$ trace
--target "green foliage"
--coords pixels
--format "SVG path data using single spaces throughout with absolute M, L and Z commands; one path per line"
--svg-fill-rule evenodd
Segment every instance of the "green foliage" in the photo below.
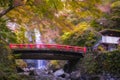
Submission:
M 110 24 L 113 30 L 114 29 L 119 29 L 120 31 L 120 15 L 119 17 L 120 11 L 120 1 L 115 1 L 117 2 L 112 3 L 112 9 L 111 7 L 112 13 L 111 11 L 110 19 L 111 23 Z
M 11 53 L 11 52 L 9 48 L 4 41 L 0 40 L 0 52 L 1 50 L 0 55 L 1 55 L 0 58 L 0 80 L 19 80 L 18 77 L 17 73 L 16 75 L 15 65 L 13 61 L 13 57 L 11 58 L 8 57 L 13 55 Z
M 16 65 L 22 68 L 27 67 L 27 63 L 21 59 L 16 59 L 18 60 L 14 60 L 16 61 Z
M 81 70 L 82 73 L 85 74 L 96 74 L 100 73 L 101 70 L 99 70 L 98 66 L 99 68 L 97 61 L 95 59 L 94 55 L 90 54 L 86 54 L 85 56 L 81 61 L 79 66 Z
M 80 64 L 81 70 L 84 72 L 82 73 L 91 74 L 96 74 L 109 73 L 115 75 L 120 76 L 119 71 L 120 73 L 120 54 L 119 56 L 120 52 L 119 50 L 115 50 L 117 51 L 106 52 L 99 54 L 94 54 L 96 53 L 92 54 L 94 53 L 90 54 L 86 54 L 86 57 L 85 55 L 84 59 L 81 60 Z
M 63 2 L 62 4 L 61 0 L 43 0 L 39 1 L 34 1 L 33 5 L 32 3 L 32 8 L 35 10 L 32 12 L 36 12 L 34 13 L 38 15 L 42 18 L 45 17 L 43 18 L 48 18 L 52 19 L 54 17 L 54 13 L 58 11 L 59 10 L 63 9 Z
M 11 5 L 13 4 L 13 0 L 0 0 L 0 7 L 12 6 Z
M 92 28 L 93 27 L 96 31 L 99 31 L 105 28 L 102 27 L 104 26 L 99 25 L 101 24 L 95 20 L 92 20 L 90 24 Z
M 67 61 L 62 60 L 64 61 L 60 60 L 52 60 L 49 62 L 49 66 L 47 66 L 51 69 L 56 70 L 54 69 L 59 69 L 63 68 L 66 62 Z
M 19 31 L 15 32 L 16 36 L 17 43 L 28 43 L 28 40 L 25 35 L 26 30 L 24 26 L 21 26 L 19 29 Z
M 119 1 L 116 0 L 116 1 L 112 3 L 111 7 L 113 8 L 118 7 L 120 7 L 120 1 L 118 0 Z
M 33 8 L 30 7 L 32 6 L 27 5 L 26 6 L 25 5 L 23 9 L 23 7 L 18 7 L 14 9 L 5 15 L 10 19 L 10 20 L 15 22 L 19 24 L 26 24 L 32 21 L 31 19 L 32 19 L 34 15 L 33 12 Z M 17 16 L 17 17 L 16 18 L 16 16 Z
M 16 35 L 6 26 L 6 20 L 5 20 L 2 18 L 0 18 L 0 39 L 2 39 L 6 41 L 7 42 L 16 42 L 16 37 L 15 39 Z
M 100 12 L 96 7 L 95 8 L 96 4 L 100 4 L 101 2 L 101 0 L 87 0 L 83 1 L 85 0 L 81 1 L 73 0 L 68 0 L 70 1 L 66 1 L 66 3 L 65 7 L 68 9 L 72 10 L 75 14 L 79 15 L 79 17 L 83 17 L 84 19 L 90 17 L 88 18 L 92 17 L 90 18 L 94 17 L 95 18 L 100 16 Z M 88 6 L 88 4 L 89 4 L 89 5 Z M 93 6 L 94 6 L 94 7 L 93 8 Z M 94 11 L 94 12 L 93 13 L 93 11 Z
M 120 50 L 114 50 L 116 51 L 108 52 L 107 52 L 101 55 L 103 56 L 100 56 L 104 58 L 103 63 L 103 68 L 105 71 L 115 75 L 119 75 L 120 77 L 119 71 L 120 73 L 120 57 L 119 53 L 120 55 Z
M 96 18 L 95 21 L 96 22 L 97 22 L 99 26 L 98 25 L 98 29 L 107 29 L 105 28 L 112 29 L 119 29 L 120 31 L 120 25 L 119 27 L 120 23 L 120 17 L 119 16 L 120 12 L 120 8 L 119 4 L 120 6 L 120 1 L 118 0 L 113 1 L 109 0 L 111 1 L 107 1 L 106 5 L 106 11 L 108 9 L 108 12 L 102 12 L 102 14 L 100 18 Z M 94 26 L 94 22 L 92 25 Z M 104 10 L 105 8 L 105 7 L 103 8 Z M 107 6 L 108 4 L 108 7 Z M 99 27 L 100 26 L 102 27 Z
M 84 25 L 82 30 L 82 28 L 78 28 L 78 29 L 72 32 L 68 32 L 63 35 L 62 38 L 63 44 L 75 45 L 80 46 L 89 46 L 89 47 L 94 45 L 94 44 L 98 38 L 98 35 L 94 30 L 90 29 L 84 29 Z
M 102 2 L 98 0 L 98 3 L 94 0 L 93 3 L 88 1 L 83 1 L 82 3 L 82 1 L 77 3 L 76 1 L 71 1 L 71 5 L 70 6 L 74 5 L 72 4 L 78 4 L 75 7 L 79 4 L 81 4 L 80 9 L 81 16 L 76 15 L 79 17 L 77 19 L 77 20 L 78 21 L 74 20 L 75 17 L 76 20 L 76 16 L 74 13 L 75 16 L 72 18 L 70 19 L 73 19 L 73 21 L 77 22 L 77 24 L 80 24 L 80 26 L 78 30 L 77 32 L 73 30 L 74 31 L 69 32 L 65 32 L 62 36 L 61 38 L 63 42 L 61 43 L 66 44 L 74 45 L 83 46 L 93 46 L 96 41 L 101 37 L 97 32 L 102 30 L 105 29 L 120 29 L 119 24 L 120 26 L 120 19 L 119 15 L 120 13 L 119 0 L 113 1 L 112 0 L 108 1 L 109 0 L 105 1 L 102 1 Z M 82 23 L 87 23 L 86 27 L 85 25 L 84 27 L 89 28 L 87 29 L 85 30 L 79 29 L 82 28 L 81 22 Z M 103 9 L 108 10 L 108 11 L 108 12 L 102 12 L 102 10 L 100 12 L 96 10 L 100 8 Z M 98 12 L 98 17 L 95 15 L 91 15 L 95 13 L 94 12 Z M 88 7 L 86 3 L 90 3 L 90 4 Z M 93 9 L 93 13 L 89 12 L 92 11 L 90 10 Z M 90 14 L 86 14 L 83 12 L 86 12 Z M 93 5 L 97 6 L 93 8 Z M 92 28 L 93 29 L 89 29 L 91 26 Z M 87 16 L 85 18 L 84 14 L 85 15 Z M 109 10 L 111 10 L 111 11 L 110 13 Z M 82 16 L 84 16 L 84 17 L 83 19 Z M 79 20 L 82 19 L 81 21 Z M 76 28 L 75 26 L 74 29 Z M 90 9 L 88 8 L 92 8 Z M 101 6 L 102 5 L 104 6 Z

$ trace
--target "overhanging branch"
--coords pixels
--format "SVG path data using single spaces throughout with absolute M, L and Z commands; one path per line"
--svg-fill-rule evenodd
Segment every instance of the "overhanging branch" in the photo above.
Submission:
M 0 14 L 0 18 L 5 15 L 10 11 L 15 8 L 21 6 L 23 6 L 23 4 L 17 4 L 19 5 L 14 5 L 10 6 L 6 9 L 1 12 Z
M 15 7 L 10 7 L 4 10 L 0 13 L 0 18 L 6 14 L 14 8 Z

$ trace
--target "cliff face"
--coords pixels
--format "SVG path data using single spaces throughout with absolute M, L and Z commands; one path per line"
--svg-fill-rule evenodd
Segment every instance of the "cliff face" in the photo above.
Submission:
M 13 57 L 9 48 L 1 39 L 0 42 L 0 80 L 18 80 L 18 77 L 16 73 L 14 61 Z

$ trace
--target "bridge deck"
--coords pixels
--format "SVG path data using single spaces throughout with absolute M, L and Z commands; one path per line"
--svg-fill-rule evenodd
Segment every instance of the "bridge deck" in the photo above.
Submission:
M 53 45 L 38 44 L 40 45 L 36 44 L 28 44 L 30 45 L 26 44 L 11 44 L 10 47 L 15 55 L 18 54 L 20 54 L 18 55 L 20 56 L 15 58 L 26 59 L 42 59 L 57 60 L 68 60 L 75 59 L 83 57 L 84 53 L 86 52 L 86 48 L 84 47 L 69 46 L 61 45 L 55 45 L 51 44 Z
M 22 59 L 40 59 L 55 60 L 64 60 L 75 59 L 83 57 L 83 54 L 82 53 L 72 52 L 68 51 L 70 52 L 66 51 L 62 51 L 52 50 L 47 50 L 33 49 L 28 50 L 30 49 L 14 49 L 13 52 L 14 54 L 18 54 L 19 56 L 15 58 Z

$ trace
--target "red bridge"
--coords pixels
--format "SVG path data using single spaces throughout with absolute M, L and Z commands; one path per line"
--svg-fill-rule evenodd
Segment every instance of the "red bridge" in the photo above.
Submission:
M 13 53 L 13 54 L 17 55 L 15 54 L 20 54 L 18 55 L 20 56 L 15 58 L 26 59 L 44 59 L 59 60 L 66 60 L 77 59 L 81 57 L 83 57 L 83 56 L 86 52 L 86 47 L 70 46 L 66 45 L 50 44 L 11 44 L 8 46 L 12 49 Z

